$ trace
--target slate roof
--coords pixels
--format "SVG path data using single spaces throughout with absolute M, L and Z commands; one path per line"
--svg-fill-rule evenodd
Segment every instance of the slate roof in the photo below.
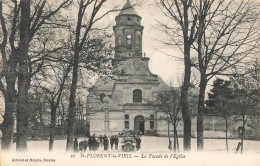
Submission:
M 107 91 L 112 91 L 114 87 L 115 80 L 111 80 L 113 79 L 107 77 L 101 78 L 99 77 L 95 84 L 95 87 L 94 85 L 93 90 L 104 91 L 102 90 Z
M 169 90 L 169 86 L 165 83 L 161 77 L 158 77 L 158 81 L 160 82 L 159 87 L 158 89 L 164 91 L 165 90 Z
M 98 111 L 102 110 L 107 107 L 111 109 L 112 110 L 122 110 L 122 107 L 118 106 L 118 104 L 116 103 L 107 96 L 104 98 L 102 102 L 99 100 L 98 96 L 92 95 L 93 96 L 89 96 L 88 99 L 89 107 L 91 107 L 91 111 L 95 111 L 99 110 Z
M 130 2 L 131 1 L 127 0 L 126 4 L 124 6 L 118 16 L 123 15 L 136 15 L 140 17 L 135 10 L 133 6 Z

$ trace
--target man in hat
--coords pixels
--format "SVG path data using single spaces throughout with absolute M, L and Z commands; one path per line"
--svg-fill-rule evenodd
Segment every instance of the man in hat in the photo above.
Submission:
M 109 141 L 106 135 L 105 136 L 103 142 L 105 152 L 107 149 L 108 151 L 108 147 Z
M 116 151 L 118 148 L 118 144 L 119 140 L 117 134 L 114 138 L 115 145 Z
M 110 138 L 111 150 L 113 150 L 114 141 L 114 137 L 113 134 Z

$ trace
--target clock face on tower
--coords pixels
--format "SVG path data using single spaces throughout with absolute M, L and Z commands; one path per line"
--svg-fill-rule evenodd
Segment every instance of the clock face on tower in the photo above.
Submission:
M 127 39 L 131 39 L 131 35 L 129 33 L 127 36 Z
M 137 71 L 141 70 L 141 68 L 142 62 L 138 59 L 134 61 L 133 64 L 134 69 Z

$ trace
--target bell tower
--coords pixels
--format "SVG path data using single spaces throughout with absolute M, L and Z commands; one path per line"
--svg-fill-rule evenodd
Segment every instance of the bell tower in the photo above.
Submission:
M 139 16 L 132 5 L 129 0 L 126 3 L 119 14 L 115 17 L 116 24 L 113 28 L 115 35 L 115 61 L 119 61 L 125 59 L 137 57 L 142 57 L 142 36 L 143 28 L 145 28 L 141 25 L 141 21 L 142 17 Z
M 149 58 L 142 55 L 142 44 L 143 40 L 142 36 L 144 27 L 141 25 L 141 21 L 142 17 L 138 15 L 132 4 L 127 0 L 126 4 L 123 7 L 120 13 L 115 17 L 116 24 L 113 28 L 115 36 L 115 54 L 114 58 L 112 62 L 114 79 L 118 82 L 122 82 L 126 83 L 130 81 L 137 80 L 139 79 L 133 79 L 138 77 L 142 77 L 142 79 L 150 80 L 154 79 L 154 75 L 150 71 L 148 65 Z

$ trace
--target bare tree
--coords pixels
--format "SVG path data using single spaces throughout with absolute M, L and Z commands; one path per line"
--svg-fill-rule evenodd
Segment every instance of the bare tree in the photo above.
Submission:
M 16 86 L 17 74 L 17 66 L 18 64 L 17 51 L 18 50 L 14 49 L 15 43 L 15 37 L 17 24 L 18 20 L 18 16 L 20 12 L 20 7 L 15 0 L 13 6 L 12 12 L 13 14 L 10 20 L 12 27 L 8 33 L 8 20 L 4 17 L 3 6 L 3 1 L 1 0 L 0 3 L 0 8 L 1 30 L 2 30 L 1 37 L 1 43 L 0 47 L 1 51 L 2 68 L 0 80 L 0 89 L 3 95 L 5 104 L 5 110 L 3 114 L 3 121 L 1 125 L 2 137 L 2 149 L 5 150 L 9 149 L 11 147 L 13 138 L 14 118 L 14 114 L 16 109 L 17 93 L 15 86 Z M 7 47 L 9 43 L 11 50 Z M 5 83 L 3 80 L 4 77 Z
M 1 72 L 1 90 L 4 94 L 6 105 L 5 109 L 6 121 L 1 129 L 5 130 L 3 136 L 6 144 L 2 147 L 6 149 L 10 148 L 13 132 L 13 113 L 15 112 L 16 102 L 18 102 L 17 107 L 17 150 L 27 148 L 26 141 L 28 121 L 27 105 L 28 89 L 29 89 L 31 76 L 40 69 L 40 66 L 35 65 L 37 69 L 33 70 L 30 61 L 31 60 L 29 54 L 34 38 L 42 27 L 52 21 L 51 17 L 60 11 L 59 10 L 66 7 L 70 4 L 70 0 L 64 0 L 58 5 L 48 6 L 46 0 L 41 1 L 35 0 L 26 0 L 18 1 L 14 0 L 11 2 L 5 2 L 5 6 L 7 8 L 5 15 L 3 13 L 3 1 L 0 1 L 1 7 L 1 23 L 3 38 L 1 45 L 1 49 L 3 62 L 3 69 Z M 17 77 L 18 79 L 18 95 L 15 88 Z M 3 83 L 3 76 L 5 79 L 5 83 Z M 9 107 L 10 103 L 12 103 L 12 107 Z M 10 101 L 9 98 L 13 98 Z M 7 13 L 10 11 L 11 14 Z
M 181 119 L 181 111 L 180 98 L 180 94 L 178 90 L 171 89 L 170 91 L 164 92 L 159 93 L 155 102 L 155 106 L 161 111 L 164 113 L 164 116 L 160 117 L 162 118 L 160 119 L 167 120 L 168 124 L 170 123 L 173 127 L 173 135 L 174 139 L 173 146 L 174 151 L 176 152 L 177 148 L 179 152 L 179 148 L 178 137 L 177 131 L 177 128 L 178 124 Z M 169 126 L 168 127 L 169 129 Z
M 175 0 L 160 0 L 159 6 L 164 14 L 175 25 L 171 26 L 169 24 L 165 24 L 161 23 L 165 34 L 168 36 L 169 40 L 165 44 L 172 46 L 176 46 L 183 52 L 184 66 L 184 79 L 183 84 L 181 88 L 181 103 L 182 113 L 184 125 L 184 150 L 189 151 L 191 147 L 191 113 L 188 107 L 188 92 L 190 87 L 191 71 L 192 64 L 191 51 L 191 46 L 195 41 L 197 36 L 196 27 L 197 19 L 197 15 L 193 15 L 192 10 L 192 6 L 193 0 L 185 0 L 181 1 Z
M 208 81 L 216 75 L 232 75 L 236 74 L 236 68 L 239 68 L 249 61 L 250 57 L 255 54 L 259 46 L 259 8 L 260 4 L 256 2 L 244 1 L 237 1 L 233 0 L 228 2 L 223 0 L 200 0 L 198 3 L 194 2 L 194 13 L 197 13 L 198 17 L 197 32 L 198 30 L 198 39 L 193 47 L 196 51 L 198 56 L 196 61 L 193 65 L 200 71 L 200 90 L 198 106 L 197 131 L 197 147 L 199 150 L 203 149 L 203 115 L 205 111 L 205 92 Z
M 71 151 L 73 146 L 74 129 L 75 119 L 75 110 L 76 102 L 75 104 L 76 93 L 78 78 L 79 63 L 81 51 L 82 51 L 83 47 L 89 36 L 90 31 L 93 29 L 93 25 L 100 20 L 106 15 L 110 12 L 114 11 L 116 9 L 115 8 L 108 11 L 100 16 L 98 14 L 100 10 L 100 9 L 106 1 L 107 0 L 80 0 L 78 3 L 78 13 L 77 17 L 75 35 L 73 43 L 73 67 L 72 80 L 70 92 L 69 105 L 68 123 L 67 140 L 67 148 L 66 146 L 67 151 Z M 89 17 L 85 17 L 88 14 Z M 88 20 L 85 23 L 84 20 Z M 88 11 L 89 13 L 85 13 Z
M 50 132 L 49 147 L 49 151 L 52 151 L 53 147 L 55 132 L 56 120 L 57 120 L 56 116 L 58 107 L 59 106 L 63 91 L 66 86 L 66 83 L 65 85 L 68 76 L 70 72 L 71 64 L 65 64 L 63 72 L 61 71 L 59 71 L 63 73 L 55 73 L 58 72 L 58 69 L 55 70 L 55 66 L 52 63 L 52 67 L 54 70 L 52 71 L 54 74 L 56 79 L 54 79 L 58 84 L 58 86 L 57 84 L 53 90 L 50 85 L 51 84 L 44 84 L 49 87 L 45 87 L 44 85 L 39 85 L 39 87 L 41 87 L 50 105 L 51 113 L 50 111 L 51 116 L 50 127 Z M 40 81 L 37 82 L 40 84 Z M 46 79 L 50 79 L 52 78 L 48 78 Z
M 246 1 L 238 1 L 233 0 L 228 2 L 223 0 L 206 0 L 194 1 L 189 3 L 188 14 L 183 3 L 187 3 L 187 1 L 161 0 L 160 3 L 165 15 L 172 20 L 176 20 L 180 27 L 174 27 L 169 25 L 169 23 L 162 25 L 164 31 L 168 37 L 168 40 L 164 43 L 169 46 L 176 46 L 182 50 L 181 46 L 191 44 L 192 51 L 197 52 L 197 57 L 189 57 L 190 66 L 197 68 L 200 73 L 200 92 L 198 106 L 197 129 L 197 147 L 199 150 L 203 149 L 203 115 L 205 111 L 205 106 L 204 102 L 205 98 L 205 91 L 208 81 L 213 77 L 217 75 L 231 75 L 235 72 L 234 68 L 238 68 L 244 65 L 244 63 L 249 62 L 249 57 L 256 52 L 259 45 L 259 3 Z M 185 28 L 187 32 L 194 35 L 187 39 L 195 39 L 190 41 L 182 39 L 189 33 L 183 33 L 182 35 L 184 25 L 180 24 L 185 20 L 185 14 L 181 11 L 186 12 L 187 17 L 191 18 L 186 25 L 192 24 L 191 28 Z M 186 56 L 184 48 L 184 62 Z
M 242 122 L 242 130 L 240 134 L 241 138 L 241 153 L 243 153 L 244 144 L 243 142 L 245 138 L 246 134 L 246 129 L 245 127 L 249 120 L 254 118 L 255 116 L 259 116 L 259 97 L 260 93 L 259 86 L 259 76 L 260 70 L 259 65 L 259 61 L 256 61 L 256 62 L 246 67 L 246 74 L 242 74 L 238 76 L 234 77 L 230 77 L 232 83 L 234 87 L 234 93 L 235 97 L 234 102 L 234 109 L 236 109 L 238 117 Z

